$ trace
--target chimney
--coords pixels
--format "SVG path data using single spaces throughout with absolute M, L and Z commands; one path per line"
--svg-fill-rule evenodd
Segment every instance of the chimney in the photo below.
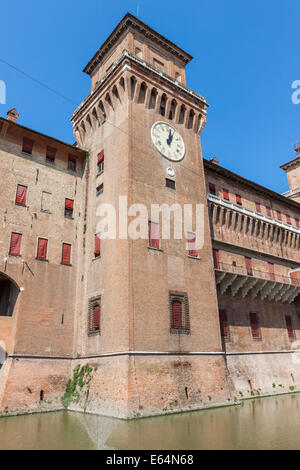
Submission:
M 19 115 L 19 114 L 16 108 L 14 108 L 10 110 L 7 113 L 7 120 L 11 121 L 16 123 L 18 119 Z
M 218 159 L 215 157 L 214 157 L 210 159 L 210 162 L 214 164 L 218 165 L 219 163 Z

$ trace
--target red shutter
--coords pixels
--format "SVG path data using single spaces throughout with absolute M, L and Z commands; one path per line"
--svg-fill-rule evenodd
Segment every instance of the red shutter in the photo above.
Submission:
M 261 213 L 261 204 L 259 202 L 255 202 L 256 210 L 256 212 Z
M 62 250 L 62 263 L 65 264 L 71 264 L 71 245 L 66 243 L 63 243 Z
M 286 214 L 286 220 L 288 224 L 291 224 L 291 219 L 289 214 Z
M 242 199 L 241 195 L 237 194 L 236 195 L 236 202 L 238 205 L 242 205 Z
M 74 201 L 70 199 L 65 199 L 65 209 L 68 210 L 73 211 L 74 203 Z
M 16 198 L 16 202 L 17 204 L 26 205 L 26 201 L 27 187 L 22 185 L 18 185 L 17 188 Z
M 181 328 L 182 326 L 182 302 L 180 301 L 175 300 L 173 301 L 172 302 L 172 327 L 177 328 Z
M 268 268 L 269 272 L 270 280 L 275 281 L 275 275 L 274 268 L 274 264 L 269 262 L 268 264 Z
M 219 251 L 220 250 L 214 249 L 213 249 L 213 253 L 214 267 L 216 269 L 220 269 Z
M 12 255 L 20 255 L 21 246 L 22 234 L 14 233 L 11 234 L 10 249 L 9 253 Z
M 100 304 L 99 306 L 98 304 L 93 307 L 93 326 L 94 330 L 100 330 L 100 311 L 101 313 Z
M 47 247 L 48 241 L 47 239 L 39 238 L 38 241 L 38 245 L 37 258 L 41 260 L 46 260 L 47 258 Z
M 100 256 L 100 236 L 101 235 L 97 234 L 95 236 L 95 245 L 94 252 L 95 256 Z
M 194 233 L 188 232 L 188 250 L 189 256 L 196 257 L 198 257 L 198 250 L 195 249 L 196 241 L 196 236 Z
M 295 335 L 294 336 L 294 331 L 292 323 L 292 320 L 290 315 L 285 315 L 286 329 L 287 327 L 288 337 L 291 339 L 293 339 Z
M 159 225 L 160 224 L 149 221 L 149 245 L 150 247 L 159 249 Z
M 260 336 L 258 323 L 257 314 L 253 312 L 249 314 L 250 323 L 252 334 L 253 339 L 260 338 Z
M 253 276 L 252 261 L 252 259 L 248 257 L 245 257 L 245 266 L 246 264 L 247 275 L 252 276 Z
M 47 147 L 46 152 L 46 158 L 49 160 L 54 161 L 55 159 L 56 151 L 57 150 L 50 147 Z
M 32 153 L 33 145 L 34 142 L 32 140 L 25 138 L 23 138 L 23 145 L 22 150 L 23 152 L 31 154 Z
M 223 189 L 223 199 L 230 201 L 229 200 L 229 191 L 227 189 Z
M 228 337 L 229 335 L 228 323 L 227 318 L 227 314 L 225 310 L 220 310 L 219 313 L 220 324 L 221 334 L 222 337 Z
M 215 195 L 216 193 L 216 189 L 215 184 L 211 183 L 209 183 L 209 190 L 210 194 L 211 194 Z
M 98 154 L 97 160 L 98 166 L 104 159 L 104 150 L 103 150 Z
M 295 218 L 296 226 L 298 228 L 300 228 L 300 226 L 299 219 L 297 218 Z
M 282 217 L 281 212 L 277 210 L 277 217 L 279 221 L 282 221 Z
M 271 209 L 268 205 L 266 208 L 267 214 L 269 217 L 272 217 Z

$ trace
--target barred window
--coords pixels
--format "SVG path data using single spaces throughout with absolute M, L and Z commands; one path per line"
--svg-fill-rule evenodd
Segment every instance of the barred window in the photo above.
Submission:
M 170 291 L 169 294 L 169 301 L 170 323 L 170 333 L 177 334 L 190 334 L 189 308 L 188 301 L 188 297 L 186 293 Z
M 95 297 L 94 297 L 89 300 L 88 309 L 88 335 L 93 335 L 100 334 L 101 322 L 101 296 L 97 296 Z

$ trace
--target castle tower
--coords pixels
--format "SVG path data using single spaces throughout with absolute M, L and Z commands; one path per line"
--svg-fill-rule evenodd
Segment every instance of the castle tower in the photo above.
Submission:
M 285 164 L 280 167 L 286 172 L 290 189 L 287 193 L 283 194 L 299 203 L 300 201 L 300 143 L 296 143 L 294 147 L 295 153 L 296 151 L 296 156 L 292 160 Z
M 160 413 L 172 404 L 186 410 L 200 405 L 201 397 L 213 397 L 213 401 L 223 401 L 229 394 L 221 343 L 210 232 L 206 202 L 206 193 L 200 136 L 206 121 L 207 102 L 203 97 L 186 87 L 185 67 L 191 59 L 190 55 L 128 13 L 83 70 L 91 76 L 91 92 L 75 112 L 72 119 L 75 137 L 80 147 L 89 152 L 89 166 L 84 227 L 82 290 L 78 302 L 78 317 L 76 345 L 78 360 L 97 364 L 96 377 L 90 390 L 88 410 L 114 416 L 131 417 L 139 413 L 150 414 Z M 203 206 L 204 243 L 200 250 L 187 249 L 186 239 L 162 238 L 162 217 L 151 218 L 151 204 L 177 205 L 181 209 L 187 204 Z M 132 239 L 124 226 L 124 215 L 128 225 L 138 214 L 134 209 L 133 204 L 142 204 L 148 209 L 147 238 Z M 102 204 L 109 204 L 117 211 L 116 239 L 101 239 L 98 222 Z M 127 208 L 131 208 L 127 218 Z

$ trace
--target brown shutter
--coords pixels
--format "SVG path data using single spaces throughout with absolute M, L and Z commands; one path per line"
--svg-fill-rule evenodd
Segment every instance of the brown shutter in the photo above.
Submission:
M 274 268 L 274 264 L 269 262 L 268 264 L 268 268 L 270 277 L 270 280 L 275 281 L 275 275 Z
M 12 255 L 20 255 L 21 243 L 22 238 L 22 234 L 14 233 L 14 231 L 11 235 L 10 249 L 9 253 Z
M 27 187 L 22 185 L 18 185 L 17 188 L 16 199 L 16 203 L 22 205 L 26 205 L 26 201 Z
M 247 273 L 247 275 L 252 276 L 253 276 L 252 259 L 249 257 L 245 257 L 245 262 Z
M 242 205 L 242 199 L 241 195 L 237 194 L 236 195 L 236 202 L 238 205 Z
M 216 195 L 216 189 L 215 184 L 211 183 L 209 183 L 209 190 L 210 194 Z
M 100 242 L 101 244 L 100 238 L 100 234 L 96 234 L 95 237 L 95 245 L 94 252 L 95 256 L 100 256 Z
M 227 318 L 227 314 L 225 310 L 220 310 L 219 313 L 220 324 L 221 334 L 222 337 L 228 337 L 229 335 L 228 323 Z
M 159 225 L 160 224 L 149 221 L 149 246 L 153 248 L 159 249 Z
M 213 253 L 214 267 L 216 269 L 220 269 L 219 252 L 219 250 L 215 249 L 213 249 Z
M 296 226 L 298 228 L 300 228 L 300 226 L 299 219 L 297 218 L 295 218 Z
M 65 199 L 65 209 L 68 210 L 73 211 L 74 203 L 74 201 L 70 199 Z
M 100 305 L 96 304 L 93 308 L 93 326 L 94 330 L 100 330 L 100 311 L 101 313 Z
M 62 250 L 62 263 L 65 264 L 71 264 L 71 245 L 66 243 L 63 243 Z
M 289 214 L 286 214 L 286 220 L 288 224 L 291 224 L 291 219 Z
M 280 221 L 282 221 L 282 216 L 280 211 L 278 209 L 277 212 L 277 219 Z
M 272 217 L 271 209 L 268 205 L 266 208 L 267 214 L 269 217 Z
M 290 315 L 285 315 L 286 328 L 287 328 L 288 336 L 291 340 L 292 339 L 295 337 L 293 326 L 292 323 L 292 319 Z
M 46 260 L 47 258 L 47 247 L 48 241 L 47 239 L 39 238 L 38 241 L 38 245 L 37 258 L 41 260 Z
M 195 249 L 196 240 L 196 236 L 194 233 L 190 232 L 188 232 L 188 250 L 189 256 L 196 257 L 198 257 L 198 250 Z
M 56 150 L 56 149 L 49 147 L 47 147 L 46 152 L 46 158 L 49 160 L 53 162 L 55 160 Z
M 255 202 L 256 210 L 256 212 L 261 213 L 261 204 L 259 202 Z
M 182 302 L 177 300 L 173 300 L 175 301 L 172 301 L 172 327 L 177 328 L 182 328 Z
M 252 311 L 249 315 L 251 329 L 252 333 L 252 337 L 255 339 L 260 338 L 260 335 L 258 323 L 257 314 L 253 312 Z
M 23 145 L 22 150 L 23 152 L 31 154 L 32 153 L 33 145 L 34 142 L 31 139 L 23 138 Z
M 104 150 L 103 150 L 98 154 L 97 160 L 98 166 L 104 159 Z

